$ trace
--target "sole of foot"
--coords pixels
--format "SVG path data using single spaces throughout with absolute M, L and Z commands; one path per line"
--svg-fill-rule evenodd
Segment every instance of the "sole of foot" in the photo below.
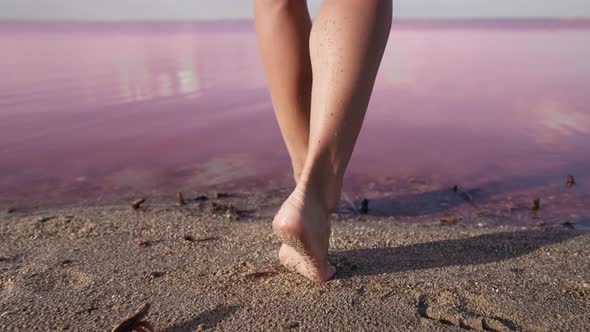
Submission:
M 311 203 L 306 203 L 304 197 L 296 197 L 303 195 L 294 192 L 285 202 L 273 220 L 273 229 L 275 234 L 283 244 L 279 252 L 279 258 L 282 264 L 287 268 L 298 273 L 311 280 L 318 282 L 327 282 L 336 274 L 336 269 L 327 259 L 330 231 L 329 217 L 322 208 Z

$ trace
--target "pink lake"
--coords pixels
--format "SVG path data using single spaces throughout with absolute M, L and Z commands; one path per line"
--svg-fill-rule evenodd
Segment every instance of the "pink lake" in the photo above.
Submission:
M 175 23 L 111 24 L 104 23 L 0 24 L 0 201 L 1 205 L 99 204 L 136 195 L 164 195 L 182 191 L 196 192 L 218 188 L 261 190 L 275 186 L 290 186 L 288 159 L 273 114 L 250 22 L 221 23 Z M 590 21 L 546 22 L 542 21 L 403 22 L 395 24 L 364 127 L 346 177 L 345 197 L 402 197 L 441 191 L 456 183 L 480 193 L 483 204 L 499 206 L 518 197 L 524 202 L 538 196 L 556 206 L 550 218 L 590 219 Z M 578 185 L 566 190 L 565 179 L 572 173 Z

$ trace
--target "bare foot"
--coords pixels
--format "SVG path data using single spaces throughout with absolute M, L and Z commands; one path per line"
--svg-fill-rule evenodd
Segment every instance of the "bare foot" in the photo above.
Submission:
M 287 267 L 314 281 L 325 282 L 331 279 L 336 272 L 336 268 L 328 262 L 327 257 L 329 245 L 330 229 L 330 218 L 326 208 L 322 206 L 320 199 L 315 199 L 311 193 L 306 193 L 298 187 L 283 204 L 273 221 L 273 229 L 275 233 L 283 243 L 279 253 L 280 262 Z

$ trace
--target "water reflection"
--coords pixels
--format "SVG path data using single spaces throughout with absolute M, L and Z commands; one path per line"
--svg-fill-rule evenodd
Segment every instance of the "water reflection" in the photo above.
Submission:
M 195 75 L 194 65 L 190 54 L 185 54 L 182 60 L 181 69 L 178 71 L 177 75 L 179 82 L 180 89 L 180 93 L 188 94 L 197 91 L 199 88 L 198 76 Z
M 90 24 L 72 26 L 73 34 L 63 27 L 57 30 L 27 27 L 27 33 L 0 33 L 0 44 L 5 45 L 0 62 L 0 74 L 11 79 L 0 80 L 0 202 L 15 202 L 25 197 L 46 200 L 47 189 L 67 201 L 77 199 L 71 193 L 93 197 L 147 190 L 162 192 L 228 184 L 277 182 L 291 184 L 288 158 L 274 119 L 257 50 L 255 37 L 249 26 L 230 23 L 214 31 L 204 26 L 169 28 L 164 32 L 131 28 L 113 31 Z M 566 29 L 554 30 L 514 28 L 416 29 L 406 25 L 393 31 L 363 130 L 350 167 L 347 190 L 366 190 L 353 183 L 351 179 L 420 178 L 431 184 L 411 189 L 435 192 L 456 181 L 474 187 L 516 178 L 552 179 L 532 189 L 546 188 L 570 173 L 575 173 L 579 183 L 578 192 L 590 192 L 590 147 L 590 117 L 587 92 L 590 88 L 590 46 L 586 42 L 590 29 Z M 395 182 L 391 195 L 402 194 L 403 185 Z M 516 194 L 518 185 L 505 189 Z M 491 200 L 499 194 L 485 196 Z M 406 192 L 408 198 L 416 192 Z
M 159 86 L 159 96 L 164 97 L 168 97 L 173 95 L 174 93 L 173 89 L 171 76 L 166 73 L 161 73 L 158 78 Z
M 584 113 L 576 111 L 566 105 L 555 102 L 549 102 L 541 105 L 533 114 L 539 114 L 540 122 L 539 127 L 543 128 L 540 134 L 540 139 L 542 143 L 558 144 L 562 144 L 566 138 L 590 132 L 590 113 Z
M 153 63 L 148 63 L 141 61 L 126 61 L 118 64 L 120 89 L 123 98 L 123 102 L 134 102 L 177 95 L 186 95 L 198 92 L 200 89 L 200 83 L 198 74 L 194 65 L 193 54 L 182 53 L 179 61 L 175 61 L 167 66 L 161 66 L 158 59 L 151 59 Z

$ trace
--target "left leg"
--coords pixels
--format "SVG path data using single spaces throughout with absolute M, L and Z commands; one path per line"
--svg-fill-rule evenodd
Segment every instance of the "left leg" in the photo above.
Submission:
M 298 182 L 307 154 L 309 135 L 310 110 L 312 81 L 312 73 L 309 49 L 309 37 L 311 29 L 311 20 L 305 0 L 255 0 L 255 23 L 258 40 L 266 75 L 268 82 L 275 114 L 290 156 L 295 180 Z

